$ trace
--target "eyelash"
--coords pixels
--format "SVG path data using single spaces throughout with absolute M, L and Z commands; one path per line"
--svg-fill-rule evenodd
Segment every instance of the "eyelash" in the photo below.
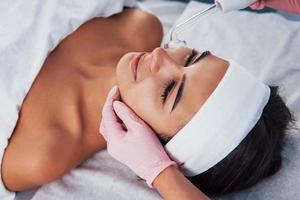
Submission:
M 190 55 L 189 55 L 185 64 L 184 67 L 186 67 L 190 65 L 192 60 L 198 53 L 195 49 L 192 49 L 192 51 Z
M 167 82 L 164 86 L 163 93 L 161 95 L 162 102 L 165 103 L 166 99 L 167 99 L 168 95 L 175 85 L 177 83 L 173 80 L 171 80 Z M 195 49 L 192 49 L 192 51 L 188 58 L 187 59 L 185 66 L 185 67 L 189 65 L 192 60 L 198 53 Z
M 171 80 L 167 82 L 164 86 L 163 93 L 161 95 L 162 102 L 165 103 L 166 99 L 168 96 L 168 95 L 175 85 L 177 83 L 173 80 Z M 190 55 L 188 56 L 185 66 L 186 67 L 194 63 L 190 63 L 192 62 L 194 57 L 199 54 L 197 50 L 193 49 L 192 50 L 192 51 Z M 208 51 L 203 52 L 200 56 L 197 57 L 199 58 L 203 56 L 205 57 L 205 56 L 210 54 L 210 52 Z M 197 58 L 196 60 L 198 60 Z
M 164 85 L 164 89 L 162 94 L 161 96 L 163 104 L 165 102 L 167 97 L 168 97 L 168 95 L 174 86 L 175 86 L 176 82 L 173 80 L 171 80 Z

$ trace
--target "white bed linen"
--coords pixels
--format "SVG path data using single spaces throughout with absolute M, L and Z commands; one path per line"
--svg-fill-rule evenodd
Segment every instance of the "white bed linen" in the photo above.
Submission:
M 175 1 L 161 0 L 145 0 L 141 3 L 146 6 L 145 7 L 149 8 L 149 10 L 159 18 L 162 24 L 163 28 L 164 35 L 168 33 L 174 24 L 178 19 L 181 15 L 185 8 L 186 8 L 187 4 L 185 3 Z
M 292 110 L 299 125 L 300 113 L 300 91 L 298 88 L 300 84 L 300 71 L 299 62 L 300 54 L 299 50 L 300 38 L 300 27 L 299 23 L 300 17 L 292 15 L 274 13 L 264 14 L 259 14 L 244 12 L 236 12 L 223 16 L 211 16 L 210 20 L 203 21 L 196 29 L 190 30 L 185 33 L 188 42 L 191 46 L 209 50 L 218 55 L 227 58 L 232 58 L 240 62 L 251 72 L 256 75 L 267 83 L 281 86 L 281 93 L 287 101 L 288 105 Z M 85 199 L 89 200 L 108 199 L 126 200 L 141 199 L 146 200 L 161 199 L 157 192 L 150 189 L 132 173 L 129 169 L 113 159 L 104 151 L 100 151 L 80 166 L 56 181 L 42 187 L 33 195 L 32 200 L 76 199 Z M 284 161 L 282 170 L 273 177 L 243 192 L 221 198 L 224 199 L 295 199 L 296 195 L 298 196 L 299 180 L 296 175 L 300 166 L 300 140 L 298 131 L 290 132 L 284 154 Z M 183 14 L 180 20 L 181 22 L 187 15 L 191 15 L 195 9 L 203 9 L 207 4 L 195 3 L 190 3 Z M 160 13 L 160 18 L 163 19 L 164 13 L 160 11 L 153 10 L 154 13 Z M 291 18 L 296 20 L 288 20 L 285 18 Z
M 54 49 L 59 42 L 61 40 L 76 29 L 83 23 L 92 18 L 99 16 L 106 17 L 123 10 L 123 6 L 132 6 L 136 5 L 136 0 L 116 0 L 112 1 L 106 0 L 75 0 L 71 1 L 67 0 L 39 0 L 21 1 L 13 0 L 11 1 L 0 1 L 0 67 L 0 103 L 1 107 L 0 112 L 0 153 L 1 163 L 4 151 L 7 145 L 18 118 L 18 113 L 22 103 L 30 87 L 41 67 L 48 53 Z M 8 192 L 0 180 L 0 200 L 14 199 L 14 193 Z

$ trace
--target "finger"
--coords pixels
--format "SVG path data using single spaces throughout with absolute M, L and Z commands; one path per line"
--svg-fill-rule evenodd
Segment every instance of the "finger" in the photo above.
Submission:
M 114 109 L 117 115 L 123 122 L 128 130 L 132 130 L 133 127 L 136 123 L 143 124 L 143 121 L 127 106 L 123 103 L 119 101 L 115 101 L 113 104 Z
M 120 98 L 118 89 L 115 85 L 110 91 L 107 96 L 107 98 L 103 106 L 102 111 L 102 118 L 99 129 L 100 135 L 101 133 L 106 141 L 110 139 L 109 138 L 110 133 L 115 132 L 119 132 L 122 130 L 122 126 L 118 121 L 118 119 L 114 111 L 113 106 L 113 101 L 114 101 Z
M 110 140 L 109 139 L 109 137 L 110 133 L 114 132 L 118 132 L 123 131 L 123 128 L 121 124 L 119 124 L 119 122 L 106 121 L 102 120 L 100 124 L 99 131 L 99 133 L 103 136 L 106 141 Z
M 120 96 L 120 94 L 119 90 L 117 86 L 113 86 L 110 91 L 109 90 L 108 96 L 114 100 L 119 100 Z
M 251 8 L 256 10 L 260 10 L 264 8 L 265 6 L 265 1 L 263 0 L 259 0 L 250 5 Z
M 116 86 L 112 88 L 108 94 L 107 98 L 103 106 L 102 111 L 102 119 L 106 121 L 112 121 L 117 122 L 117 118 L 114 112 L 113 107 L 113 101 L 118 100 L 120 97 L 118 88 Z
M 120 139 L 121 138 L 125 135 L 125 130 L 124 130 L 122 125 L 121 124 L 117 122 L 118 123 L 112 122 L 104 122 L 106 123 L 101 123 L 100 130 L 100 132 L 103 136 L 106 141 L 109 142 L 115 141 Z

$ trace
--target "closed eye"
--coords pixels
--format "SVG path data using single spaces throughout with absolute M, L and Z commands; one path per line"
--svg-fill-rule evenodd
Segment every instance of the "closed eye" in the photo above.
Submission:
M 186 64 L 183 66 L 186 67 L 190 65 L 194 64 L 198 62 L 207 56 L 211 54 L 210 51 L 205 51 L 200 54 L 194 49 L 193 48 L 192 52 L 188 58 Z
M 165 84 L 163 92 L 161 95 L 162 102 L 165 103 L 166 100 L 169 94 L 174 87 L 176 83 L 174 80 L 171 80 Z
M 172 112 L 177 105 L 178 103 L 181 99 L 184 88 L 186 77 L 186 75 L 184 74 L 179 87 L 177 91 L 177 94 L 175 98 L 174 103 L 172 107 L 171 112 Z
M 192 59 L 199 53 L 194 49 L 192 49 L 192 51 L 187 60 L 184 66 L 185 67 L 189 66 L 191 61 L 192 61 Z

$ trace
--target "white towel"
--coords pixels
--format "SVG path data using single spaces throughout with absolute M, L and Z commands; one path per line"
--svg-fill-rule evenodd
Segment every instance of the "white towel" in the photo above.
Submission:
M 18 113 L 24 99 L 49 52 L 55 48 L 59 42 L 85 22 L 94 17 L 106 17 L 122 11 L 124 6 L 131 7 L 137 5 L 135 0 L 61 0 L 39 0 L 21 1 L 13 0 L 11 1 L 0 1 L 0 92 L 0 103 L 1 107 L 0 112 L 0 156 L 2 161 L 3 154 L 16 123 L 18 119 Z M 1 182 L 0 187 L 0 200 L 8 200 L 14 198 L 14 193 L 8 192 Z

